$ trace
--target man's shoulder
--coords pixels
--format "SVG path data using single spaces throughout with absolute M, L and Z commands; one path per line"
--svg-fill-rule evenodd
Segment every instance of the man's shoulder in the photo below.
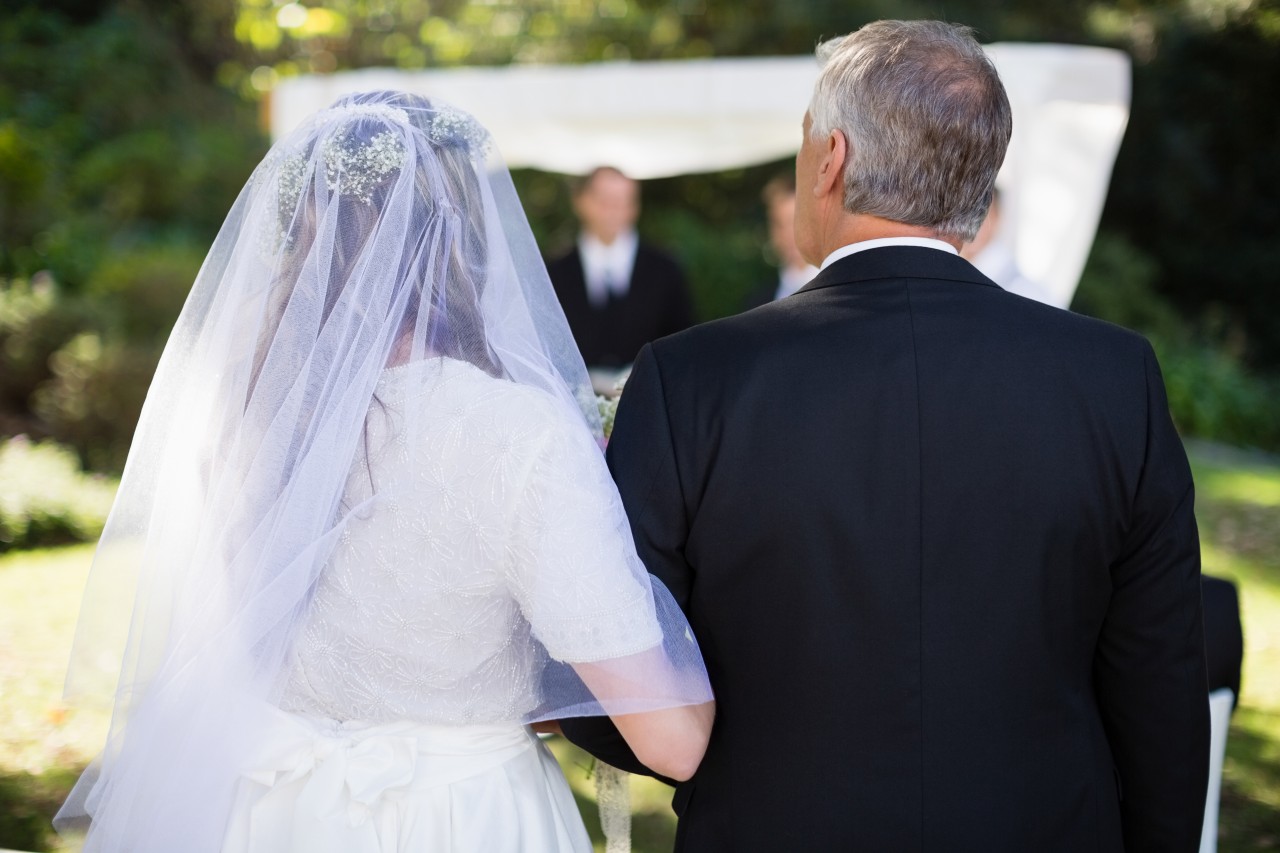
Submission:
M 801 346 L 812 326 L 825 322 L 827 292 L 804 291 L 731 316 L 704 323 L 653 342 L 654 354 L 661 362 L 674 364 L 696 360 L 705 368 L 722 361 L 736 366 L 783 346 Z M 1130 329 L 1013 294 L 992 286 L 973 294 L 982 304 L 971 306 L 970 310 L 989 314 L 988 328 L 1001 329 L 1017 340 L 1011 345 L 1076 354 L 1085 361 L 1098 360 L 1112 364 L 1153 357 L 1150 343 L 1142 335 Z
M 652 269 L 662 271 L 673 271 L 679 273 L 681 269 L 681 265 L 675 257 L 665 250 L 641 240 L 636 245 L 636 265 L 644 264 Z
M 545 259 L 546 269 L 553 286 L 559 291 L 569 283 L 582 281 L 584 277 L 582 262 L 578 247 L 574 244 L 561 254 Z
M 1146 353 L 1152 348 L 1144 336 L 1135 331 L 1098 318 L 1049 305 L 1021 295 L 1006 292 L 1001 295 L 1011 314 L 1040 336 L 1050 338 L 1046 342 L 1085 348 L 1102 349 L 1109 353 Z
M 779 300 L 733 315 L 701 323 L 679 332 L 656 340 L 651 345 L 659 359 L 705 358 L 713 353 L 732 361 L 746 352 L 757 352 L 772 338 L 787 335 L 796 325 L 797 303 L 787 304 L 787 300 Z
M 545 258 L 545 262 L 549 270 L 556 268 L 561 268 L 575 266 L 581 267 L 581 255 L 578 247 L 575 243 L 558 253 Z

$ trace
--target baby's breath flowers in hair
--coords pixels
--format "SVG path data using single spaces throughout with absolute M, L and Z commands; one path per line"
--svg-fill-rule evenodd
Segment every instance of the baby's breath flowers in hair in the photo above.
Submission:
M 320 150 L 316 170 L 323 168 L 325 184 L 331 192 L 368 204 L 372 201 L 374 189 L 407 163 L 407 150 L 400 132 L 391 128 L 381 130 L 368 139 L 361 139 L 356 132 L 361 120 L 376 120 L 385 126 L 393 123 L 409 128 L 409 116 L 404 110 L 380 104 L 351 104 L 319 112 L 313 120 L 318 128 L 332 126 L 335 130 L 319 144 Z M 255 173 L 254 180 L 275 171 L 274 199 L 272 205 L 275 215 L 261 239 L 263 255 L 270 258 L 288 241 L 289 223 L 293 220 L 298 203 L 312 178 L 309 151 L 296 149 L 272 152 Z
M 437 109 L 431 121 L 430 136 L 432 142 L 441 147 L 462 147 L 482 157 L 487 153 L 490 138 L 488 132 L 470 115 L 455 109 L 445 106 Z
M 367 203 L 372 199 L 372 189 L 383 181 L 389 174 L 402 166 L 405 159 L 405 147 L 397 133 L 387 130 L 375 135 L 366 143 L 354 142 L 348 137 L 334 136 L 325 141 L 323 151 L 327 185 L 331 191 L 350 196 Z

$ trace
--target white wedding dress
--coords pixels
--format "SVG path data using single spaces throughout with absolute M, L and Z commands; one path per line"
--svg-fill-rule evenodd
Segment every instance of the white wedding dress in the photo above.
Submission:
M 110 703 L 113 723 L 99 758 L 84 772 L 54 820 L 60 831 L 86 830 L 85 853 L 354 853 L 588 850 L 587 838 L 565 779 L 526 724 L 586 715 L 624 715 L 709 703 L 713 698 L 703 660 L 684 614 L 636 555 L 624 509 L 597 443 L 602 427 L 590 384 L 509 173 L 486 129 L 466 112 L 424 95 L 376 90 L 345 95 L 275 142 L 227 213 L 160 359 L 85 591 L 67 680 L 69 697 Z
M 355 512 L 311 596 L 275 706 L 268 710 L 257 757 L 240 776 L 224 853 L 387 853 L 401 851 L 591 851 L 591 846 L 564 776 L 542 743 L 521 723 L 538 709 L 542 654 L 563 661 L 594 661 L 627 655 L 659 644 L 662 636 L 650 596 L 626 567 L 629 534 L 610 520 L 608 475 L 585 429 L 571 429 L 553 400 L 539 391 L 492 377 L 469 363 L 439 357 L 384 370 L 370 412 L 364 448 L 347 481 L 343 508 Z M 404 424 L 418 424 L 422 434 L 408 434 Z

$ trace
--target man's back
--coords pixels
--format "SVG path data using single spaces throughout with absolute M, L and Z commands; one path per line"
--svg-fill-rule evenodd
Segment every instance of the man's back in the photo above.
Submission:
M 843 259 L 790 299 L 663 340 L 643 351 L 624 398 L 609 455 L 644 560 L 684 606 L 705 653 L 719 707 L 711 745 L 697 776 L 677 794 L 682 850 L 1065 850 L 1176 849 L 1176 839 L 1198 837 L 1198 819 L 1184 804 L 1203 801 L 1204 693 L 1198 601 L 1199 577 L 1189 471 L 1171 426 L 1150 349 L 1138 336 L 1006 294 L 956 257 L 933 249 L 885 248 Z M 1163 800 L 1162 814 L 1122 813 L 1120 786 L 1138 809 Z

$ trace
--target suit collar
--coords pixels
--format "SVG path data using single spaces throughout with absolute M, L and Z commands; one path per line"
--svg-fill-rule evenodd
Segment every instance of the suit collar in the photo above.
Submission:
M 956 255 L 930 248 L 899 246 L 892 246 L 865 250 L 835 261 L 798 292 L 803 293 L 837 285 L 874 280 L 912 278 L 956 281 L 994 287 L 1000 287 L 979 272 L 972 264 Z

